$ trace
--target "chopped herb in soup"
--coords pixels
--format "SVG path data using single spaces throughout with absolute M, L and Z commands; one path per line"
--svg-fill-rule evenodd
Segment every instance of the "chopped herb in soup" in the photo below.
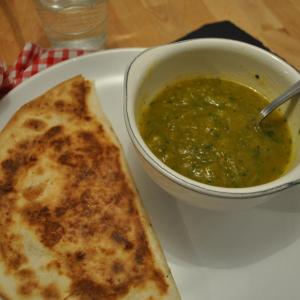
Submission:
M 142 111 L 140 121 L 140 130 L 143 138 L 154 154 L 168 166 L 179 173 L 194 180 L 211 185 L 226 187 L 246 187 L 266 183 L 275 179 L 284 173 L 289 162 L 291 154 L 291 140 L 286 121 L 278 112 L 274 112 L 264 120 L 261 127 L 258 131 L 254 125 L 259 112 L 267 103 L 266 99 L 251 88 L 230 81 L 219 79 L 198 77 L 196 78 L 179 81 L 163 89 Z

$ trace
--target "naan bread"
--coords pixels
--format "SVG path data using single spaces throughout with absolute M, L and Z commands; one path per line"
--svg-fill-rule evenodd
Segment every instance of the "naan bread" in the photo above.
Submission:
M 121 148 L 113 132 L 100 107 L 92 84 L 81 76 L 77 76 L 53 88 L 40 97 L 23 106 L 0 133 L 0 295 L 4 300 L 32 299 L 133 300 L 176 300 L 180 298 L 164 257 L 147 218 L 127 168 Z

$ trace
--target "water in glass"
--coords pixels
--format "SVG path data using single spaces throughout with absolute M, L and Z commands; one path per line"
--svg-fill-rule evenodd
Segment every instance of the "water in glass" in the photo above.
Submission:
M 106 37 L 106 23 L 107 13 L 106 8 L 107 4 L 107 0 L 36 0 L 37 6 L 41 21 L 50 41 L 54 47 L 80 48 L 87 50 L 98 50 L 105 47 Z

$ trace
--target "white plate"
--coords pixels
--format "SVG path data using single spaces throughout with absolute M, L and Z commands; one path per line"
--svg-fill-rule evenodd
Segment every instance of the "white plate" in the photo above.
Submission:
M 100 52 L 70 60 L 52 67 L 28 80 L 15 89 L 0 102 L 0 130 L 18 108 L 25 103 L 61 81 L 80 73 L 91 79 L 95 80 L 97 91 L 103 106 L 122 144 L 138 188 L 163 247 L 169 264 L 182 296 L 183 300 L 300 300 L 300 187 L 280 193 L 273 201 L 257 208 L 237 213 L 225 213 L 205 211 L 179 203 L 153 183 L 142 170 L 131 145 L 124 124 L 122 111 L 123 91 L 123 76 L 127 66 L 142 49 L 124 49 Z

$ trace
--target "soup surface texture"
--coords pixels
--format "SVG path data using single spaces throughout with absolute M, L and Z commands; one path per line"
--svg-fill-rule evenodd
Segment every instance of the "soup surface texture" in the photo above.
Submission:
M 274 112 L 264 120 L 260 129 L 255 128 L 254 124 L 260 110 L 268 103 L 266 99 L 251 88 L 227 80 L 212 78 L 195 77 L 173 83 L 165 88 L 147 105 L 142 109 L 139 122 L 140 129 L 143 139 L 155 155 L 168 166 L 179 173 L 189 178 L 206 184 L 225 187 L 247 187 L 266 183 L 275 179 L 284 173 L 290 160 L 292 144 L 288 127 L 285 120 L 279 112 Z

